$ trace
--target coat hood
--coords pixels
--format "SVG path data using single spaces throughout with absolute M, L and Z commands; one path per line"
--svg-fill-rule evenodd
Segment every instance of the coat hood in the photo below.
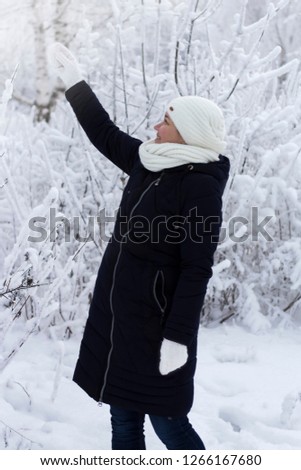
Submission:
M 210 162 L 206 164 L 203 164 L 199 163 L 194 165 L 195 171 L 210 175 L 214 177 L 219 180 L 221 180 L 228 179 L 230 167 L 230 163 L 229 158 L 223 155 L 219 155 L 219 161 L 214 162 Z
M 191 172 L 197 172 L 209 175 L 217 179 L 223 188 L 224 188 L 227 182 L 229 175 L 230 167 L 230 163 L 229 158 L 223 155 L 219 155 L 219 160 L 215 162 L 204 163 L 200 163 L 186 164 L 176 167 L 164 170 L 162 170 L 166 173 L 187 170 Z

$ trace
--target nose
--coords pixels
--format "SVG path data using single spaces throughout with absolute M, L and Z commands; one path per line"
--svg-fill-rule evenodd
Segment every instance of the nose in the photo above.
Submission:
M 154 126 L 155 131 L 156 130 L 157 131 L 160 127 L 162 124 L 162 122 L 158 123 Z

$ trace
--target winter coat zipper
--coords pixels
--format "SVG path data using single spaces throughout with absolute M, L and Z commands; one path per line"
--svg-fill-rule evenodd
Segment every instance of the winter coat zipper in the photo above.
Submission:
M 104 392 L 107 382 L 107 378 L 110 365 L 111 357 L 113 350 L 114 345 L 113 343 L 114 321 L 115 321 L 113 305 L 113 293 L 115 285 L 116 272 L 124 243 L 123 242 L 124 239 L 128 234 L 130 230 L 129 228 L 126 233 L 122 237 L 122 239 L 120 243 L 118 256 L 114 267 L 113 274 L 113 280 L 110 292 L 110 306 L 112 314 L 112 321 L 111 326 L 110 337 L 111 347 L 108 356 L 107 365 L 104 377 L 104 382 L 100 393 L 100 397 L 98 403 L 99 406 L 102 406 L 103 400 L 103 396 Z M 130 223 L 134 210 L 137 208 L 144 196 L 153 185 L 158 186 L 162 178 L 164 171 L 162 171 L 160 177 L 154 181 L 151 182 L 143 192 L 134 206 L 130 212 L 129 221 Z

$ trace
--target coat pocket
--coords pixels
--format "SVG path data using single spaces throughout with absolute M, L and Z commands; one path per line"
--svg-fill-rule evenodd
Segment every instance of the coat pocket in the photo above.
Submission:
M 167 300 L 165 294 L 165 284 L 164 275 L 162 270 L 158 270 L 156 273 L 153 284 L 153 296 L 156 303 L 159 308 L 162 315 L 162 322 L 163 320 L 163 316 L 165 312 L 167 305 Z

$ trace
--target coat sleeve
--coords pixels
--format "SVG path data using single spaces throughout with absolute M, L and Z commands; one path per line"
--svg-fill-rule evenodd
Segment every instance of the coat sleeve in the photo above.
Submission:
M 129 175 L 138 156 L 138 149 L 142 142 L 122 131 L 111 121 L 109 116 L 90 87 L 85 81 L 81 81 L 67 90 L 65 94 L 67 99 L 71 105 L 81 126 L 94 146 L 105 156 L 126 173 Z
M 179 278 L 175 290 L 163 333 L 164 338 L 189 346 L 198 333 L 201 312 L 208 282 L 212 275 L 213 256 L 217 247 L 222 217 L 222 206 L 220 190 L 218 182 L 215 178 L 203 175 L 201 180 L 199 174 L 193 174 L 184 178 L 181 191 L 183 201 L 181 209 L 181 230 L 183 234 L 180 246 L 180 257 L 181 261 Z

